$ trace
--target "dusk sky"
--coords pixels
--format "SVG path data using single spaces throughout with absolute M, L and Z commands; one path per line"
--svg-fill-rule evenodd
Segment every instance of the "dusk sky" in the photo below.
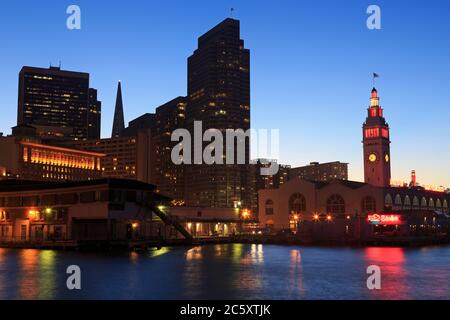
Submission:
M 372 72 L 378 72 L 377 86 L 386 117 L 391 127 L 392 175 L 395 180 L 409 180 L 410 170 L 415 169 L 420 183 L 450 186 L 450 159 L 449 136 L 450 100 L 450 2 L 446 0 L 420 1 L 366 1 L 362 0 L 330 1 L 199 0 L 133 1 L 42 1 L 5 1 L 0 11 L 1 69 L 0 86 L 0 132 L 7 134 L 16 123 L 18 73 L 23 65 L 41 67 L 62 64 L 62 69 L 89 72 L 91 76 L 91 87 L 97 88 L 102 105 L 102 137 L 110 137 L 117 82 L 122 81 L 125 117 L 127 122 L 180 95 L 187 95 L 187 58 L 196 49 L 198 37 L 230 15 L 230 7 L 236 8 L 232 17 L 241 20 L 241 35 L 251 52 L 252 128 L 280 129 L 281 147 L 281 163 L 297 166 L 314 161 L 324 162 L 337 160 L 350 163 L 350 179 L 363 180 L 362 124 L 366 117 L 372 85 Z M 66 9 L 71 3 L 81 6 L 82 29 L 70 31 L 66 27 Z M 382 30 L 368 30 L 366 9 L 371 4 L 380 5 L 382 15 Z

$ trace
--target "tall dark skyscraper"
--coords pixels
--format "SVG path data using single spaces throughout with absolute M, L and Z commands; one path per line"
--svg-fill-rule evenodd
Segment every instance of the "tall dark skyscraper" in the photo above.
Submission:
M 43 138 L 76 140 L 95 139 L 100 137 L 100 124 L 101 102 L 97 100 L 96 89 L 89 89 L 89 74 L 62 70 L 58 67 L 42 68 L 28 67 L 24 66 L 19 74 L 18 117 L 18 125 L 34 125 Z
M 120 137 L 122 133 L 122 132 L 125 128 L 124 116 L 123 105 L 122 96 L 121 83 L 119 80 L 116 99 L 113 124 L 112 133 L 112 138 Z
M 198 39 L 198 48 L 188 60 L 188 106 L 186 116 L 187 128 L 193 132 L 194 121 L 202 121 L 203 131 L 213 128 L 218 129 L 225 133 L 225 129 L 241 129 L 245 131 L 250 128 L 250 51 L 244 48 L 244 41 L 240 39 L 240 21 L 232 19 L 226 19 Z M 246 205 L 248 193 L 245 189 L 247 182 L 247 165 L 227 165 L 188 165 L 186 169 L 186 200 L 188 206 L 231 207 L 240 202 Z M 246 147 L 246 158 L 249 159 L 249 143 Z
M 185 127 L 186 97 L 178 97 L 161 106 L 156 109 L 154 136 L 154 140 L 156 155 L 155 164 L 156 178 L 154 182 L 158 187 L 161 193 L 172 197 L 175 202 L 179 204 L 184 203 L 185 195 L 185 185 L 184 174 L 185 166 L 181 165 L 176 165 L 172 162 L 171 155 L 172 148 L 178 143 L 171 141 L 171 135 L 173 131 Z

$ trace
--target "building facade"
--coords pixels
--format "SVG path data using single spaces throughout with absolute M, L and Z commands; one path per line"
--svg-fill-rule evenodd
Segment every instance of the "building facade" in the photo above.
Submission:
M 154 144 L 152 134 L 150 129 L 139 131 L 136 136 L 125 136 L 114 138 L 67 142 L 67 146 L 88 152 L 97 152 L 105 155 L 102 164 L 102 176 L 108 178 L 134 179 L 140 181 L 150 183 L 155 181 L 155 174 L 156 150 Z
M 17 125 L 34 125 L 43 138 L 50 140 L 62 140 L 66 139 L 73 140 L 95 139 L 100 138 L 100 125 L 101 103 L 97 99 L 97 91 L 90 88 L 88 73 L 75 72 L 62 70 L 58 67 L 43 68 L 23 67 L 19 74 L 18 113 Z
M 178 129 L 185 128 L 185 123 L 187 104 L 187 99 L 184 97 L 177 97 L 156 109 L 154 130 L 155 134 L 155 146 L 156 150 L 155 167 L 156 174 L 155 181 L 161 193 L 173 198 L 175 205 L 185 205 L 185 166 L 175 164 L 172 159 L 172 149 L 179 142 L 172 142 L 172 133 Z
M 250 51 L 244 47 L 244 42 L 240 37 L 240 21 L 232 19 L 227 19 L 222 22 L 199 38 L 197 50 L 188 59 L 188 106 L 186 114 L 186 125 L 194 137 L 194 121 L 201 121 L 203 132 L 209 129 L 218 129 L 224 134 L 226 129 L 241 129 L 245 131 L 250 128 Z M 250 203 L 250 194 L 246 189 L 248 175 L 247 166 L 238 164 L 218 165 L 186 165 L 186 201 L 188 206 L 232 207 L 238 202 Z M 247 143 L 245 149 L 247 164 L 249 163 L 249 143 Z
M 13 128 L 13 135 L 5 137 L 0 137 L 0 166 L 4 168 L 3 177 L 25 180 L 46 181 L 77 181 L 97 179 L 101 177 L 102 173 L 102 160 L 105 155 L 101 153 L 83 151 L 71 148 L 64 148 L 43 144 L 37 136 L 35 127 L 28 126 L 21 126 Z
M 290 178 L 297 178 L 314 181 L 319 181 L 326 182 L 334 180 L 348 180 L 348 164 L 336 161 L 336 162 L 323 163 L 313 162 L 309 164 L 311 165 L 301 167 L 291 168 L 289 174 Z
M 42 243 L 93 241 L 136 241 L 140 240 L 176 238 L 181 237 L 171 225 L 167 225 L 156 216 L 148 203 L 158 203 L 160 198 L 155 192 L 155 186 L 131 180 L 101 179 L 101 180 L 66 183 L 39 183 L 11 181 L 0 182 L 0 244 L 21 243 L 37 244 Z

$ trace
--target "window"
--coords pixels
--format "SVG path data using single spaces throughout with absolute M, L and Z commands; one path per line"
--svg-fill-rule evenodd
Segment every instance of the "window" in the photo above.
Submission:
M 409 195 L 405 196 L 404 204 L 406 207 L 410 207 L 411 205 L 411 201 L 409 196 L 407 196 Z
M 304 196 L 298 193 L 296 193 L 292 195 L 289 200 L 289 212 L 292 214 L 304 212 L 306 211 L 306 200 Z
M 341 195 L 335 194 L 331 196 L 330 196 L 327 201 L 327 213 L 342 214 L 346 213 L 345 212 L 345 202 Z
M 416 195 L 413 199 L 413 206 L 415 207 L 419 207 L 419 200 Z
M 385 205 L 389 207 L 390 206 L 392 206 L 393 202 L 392 196 L 389 194 L 388 193 L 385 197 Z
M 375 213 L 376 211 L 376 203 L 375 199 L 369 196 L 368 196 L 364 198 L 362 202 L 362 213 Z
M 431 197 L 429 201 L 429 206 L 430 208 L 434 208 L 435 207 L 435 203 L 433 199 Z
M 423 197 L 421 202 L 421 206 L 423 207 L 427 207 L 428 205 L 427 199 L 424 197 Z
M 395 198 L 395 205 L 398 206 L 402 206 L 402 200 L 400 195 L 398 193 Z
M 274 204 L 272 200 L 267 200 L 265 204 L 265 214 L 268 215 L 272 215 L 274 214 L 274 210 L 273 206 Z
M 88 203 L 95 202 L 96 198 L 96 192 L 94 191 L 87 191 L 89 192 L 84 192 L 80 193 L 80 202 L 83 203 Z

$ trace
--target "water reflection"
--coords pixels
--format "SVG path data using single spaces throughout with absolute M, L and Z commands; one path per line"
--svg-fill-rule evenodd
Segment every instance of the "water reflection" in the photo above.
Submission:
M 450 299 L 448 281 L 450 274 L 450 247 L 440 247 L 424 249 L 380 248 L 321 248 L 249 244 L 232 244 L 191 247 L 166 248 L 145 253 L 114 254 L 108 253 L 86 254 L 75 252 L 0 249 L 0 299 L 70 299 L 77 298 L 90 299 L 94 298 L 109 299 L 319 299 Z M 84 286 L 82 292 L 77 293 L 68 291 L 65 286 L 67 265 L 79 264 L 83 271 Z M 379 265 L 382 271 L 381 290 L 368 290 L 366 286 L 367 275 L 365 271 L 369 265 Z
M 382 290 L 370 290 L 374 297 L 385 299 L 406 299 L 410 298 L 409 291 L 410 290 L 407 279 L 409 275 L 404 263 L 406 262 L 405 253 L 403 248 L 385 248 L 387 247 L 379 248 L 375 247 L 365 249 L 365 258 L 368 264 L 367 266 L 372 265 L 378 265 L 381 269 L 381 282 Z
M 56 251 L 44 250 L 39 252 L 39 273 L 38 277 L 39 287 L 39 298 L 44 299 L 53 299 L 56 286 L 56 279 L 57 277 L 55 269 L 55 265 Z
M 153 258 L 155 258 L 166 254 L 170 252 L 171 250 L 171 248 L 169 247 L 162 247 L 162 248 L 154 250 L 150 250 L 149 256 Z
M 20 251 L 19 260 L 20 269 L 18 277 L 19 281 L 19 298 L 24 299 L 37 299 L 39 294 L 38 272 L 39 268 L 38 261 L 39 263 L 39 250 L 24 250 Z
M 304 294 L 305 289 L 303 285 L 303 275 L 302 260 L 301 251 L 298 249 L 292 249 L 290 252 L 290 256 L 289 279 L 289 293 L 295 296 L 300 295 L 300 296 Z

